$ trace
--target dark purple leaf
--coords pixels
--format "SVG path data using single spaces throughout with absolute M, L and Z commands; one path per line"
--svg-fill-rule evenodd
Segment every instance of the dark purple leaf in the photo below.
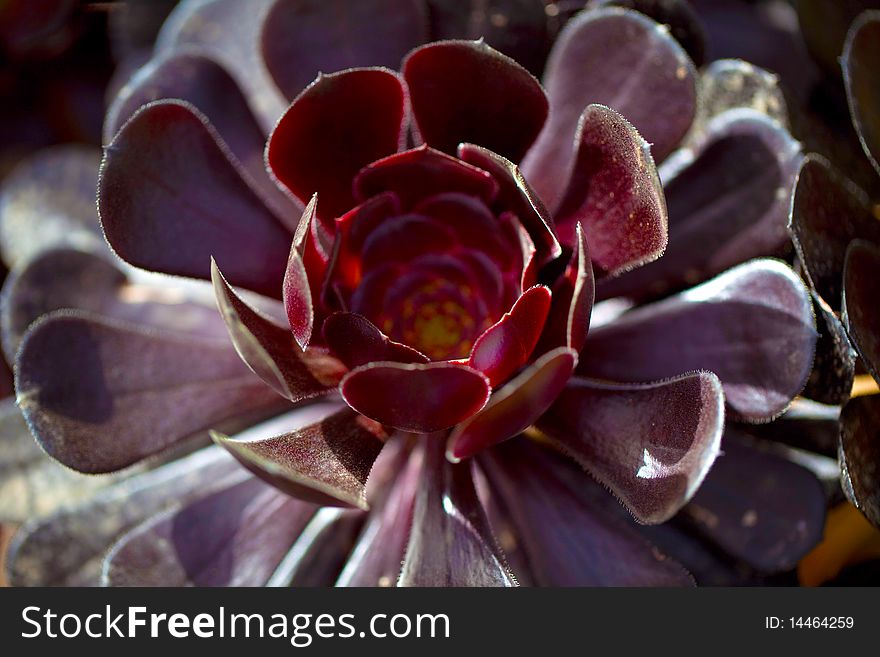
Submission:
M 16 399 L 31 428 L 45 450 L 68 467 L 87 473 L 112 472 L 158 453 L 203 430 L 236 417 L 268 414 L 279 410 L 278 399 L 244 367 L 226 341 L 149 330 L 78 311 L 59 311 L 42 317 L 26 334 L 16 361 Z
M 803 398 L 797 398 L 783 415 L 770 423 L 747 426 L 748 433 L 763 440 L 778 442 L 808 452 L 836 460 L 839 440 L 839 420 L 840 408 L 819 403 Z
M 342 364 L 316 349 L 302 350 L 297 345 L 291 332 L 249 306 L 233 291 L 216 265 L 212 260 L 212 277 L 218 304 L 234 347 L 240 357 L 254 373 L 279 394 L 294 402 L 322 395 L 336 385 L 344 370 Z
M 589 105 L 579 119 L 575 138 L 575 150 L 568 185 L 555 216 L 557 231 L 561 242 L 573 248 L 576 243 L 576 225 L 582 224 L 589 242 L 591 259 L 600 270 L 610 275 L 615 275 L 657 259 L 665 250 L 667 242 L 667 214 L 664 196 L 648 144 L 626 119 L 611 109 L 598 105 Z
M 840 72 L 840 58 L 845 46 L 847 35 L 855 20 L 865 9 L 877 9 L 877 0 L 835 0 L 831 2 L 824 0 L 799 0 L 795 4 L 800 30 L 800 35 L 807 45 L 809 52 L 824 69 L 825 73 L 836 77 Z
M 871 11 L 861 14 L 851 27 L 848 33 L 841 60 L 848 99 L 855 127 L 864 150 L 876 170 L 880 174 L 880 94 L 876 82 L 880 68 L 880 11 Z
M 825 404 L 839 405 L 845 402 L 849 397 L 852 389 L 855 373 L 856 352 L 851 344 L 845 328 L 834 312 L 815 292 L 811 292 L 814 310 L 817 320 L 818 339 L 816 345 L 816 353 L 812 371 L 802 394 L 806 398 Z
M 555 234 L 553 221 L 544 205 L 522 175 L 518 167 L 508 160 L 478 145 L 464 143 L 458 146 L 458 156 L 461 160 L 490 173 L 499 184 L 498 200 L 496 204 L 514 213 L 533 241 L 537 250 L 536 259 L 539 266 L 561 255 L 561 248 Z
M 642 539 L 620 514 L 608 507 L 618 504 L 608 493 L 572 464 L 523 438 L 508 442 L 480 456 L 480 464 L 502 509 L 502 516 L 512 523 L 512 539 L 523 553 L 536 584 L 544 586 L 690 586 L 692 582 L 686 571 Z
M 484 409 L 455 428 L 448 439 L 447 456 L 451 462 L 457 462 L 497 443 L 510 439 L 526 429 L 547 411 L 562 391 L 572 374 L 577 361 L 577 353 L 572 349 L 561 347 L 543 355 L 514 379 L 495 392 Z
M 267 163 L 275 175 L 303 204 L 317 192 L 321 201 L 317 214 L 326 225 L 356 205 L 352 192 L 352 180 L 362 168 L 379 159 L 397 152 L 405 143 L 408 118 L 407 92 L 398 76 L 389 69 L 354 69 L 319 77 L 296 98 L 273 131 L 267 149 Z
M 421 483 L 422 465 L 424 458 L 423 450 L 415 449 L 400 465 L 400 470 L 384 484 L 389 488 L 378 502 L 371 501 L 372 510 L 367 523 L 336 585 L 347 587 L 389 587 L 397 584 L 411 531 L 416 492 Z
M 778 74 L 783 81 L 787 95 L 791 94 L 800 101 L 805 101 L 813 85 L 819 80 L 819 74 L 807 52 L 802 35 L 798 31 L 795 13 L 789 4 L 801 5 L 807 0 L 798 0 L 794 3 L 771 3 L 736 0 L 687 0 L 698 13 L 707 33 L 707 61 L 725 58 L 741 59 Z M 838 0 L 832 3 L 819 0 L 821 4 L 839 4 Z
M 383 424 L 402 430 L 417 433 L 429 433 L 448 428 L 471 417 L 485 406 L 491 393 L 489 381 L 483 374 L 466 366 L 447 362 L 423 364 L 405 364 L 390 362 L 374 362 L 351 371 L 341 382 L 340 387 L 343 398 L 356 411 Z
M 205 496 L 155 517 L 124 535 L 113 547 L 104 564 L 103 583 L 108 586 L 263 586 L 315 512 L 315 506 L 288 497 L 256 479 L 249 479 L 236 485 Z
M 686 0 L 596 0 L 595 7 L 601 7 L 616 6 L 637 11 L 645 15 L 660 24 L 668 26 L 671 35 L 681 44 L 696 66 L 700 67 L 705 63 L 706 39 L 706 34 L 699 17 Z
M 376 361 L 388 361 L 402 363 L 428 363 L 428 358 L 414 349 L 403 344 L 392 341 L 380 331 L 374 324 L 364 317 L 355 313 L 340 312 L 329 315 L 323 326 L 324 338 L 332 352 L 349 368 L 355 368 Z
M 360 531 L 363 526 L 366 514 L 358 510 L 328 508 L 319 508 L 314 516 L 277 568 L 267 583 L 268 587 L 328 587 L 333 586 L 346 563 Z
M 348 0 L 274 0 L 264 20 L 261 38 L 262 53 L 267 67 L 276 84 L 288 98 L 295 98 L 319 72 L 330 73 L 355 67 L 380 66 L 397 69 L 407 52 L 428 40 L 428 18 L 425 5 L 421 0 L 359 0 L 353 3 Z
M 264 159 L 265 135 L 237 83 L 219 63 L 202 51 L 182 49 L 152 60 L 129 80 L 114 99 L 108 111 L 104 126 L 104 142 L 110 143 L 121 127 L 142 106 L 153 101 L 165 99 L 177 99 L 188 102 L 205 116 L 256 186 L 255 190 L 282 221 L 289 221 L 296 210 L 294 202 L 282 192 L 267 174 Z
M 847 252 L 844 270 L 844 293 L 843 298 L 844 322 L 848 332 L 863 362 L 876 381 L 880 382 L 880 247 L 860 240 L 851 244 Z
M 536 75 L 540 73 L 547 55 L 550 40 L 544 0 L 427 0 L 430 18 L 432 41 L 455 39 L 474 39 L 485 38 L 488 44 L 513 59 Z
M 167 17 L 177 4 L 176 0 L 131 0 L 119 10 L 108 13 L 107 20 L 111 46 L 115 60 L 131 61 L 150 53 L 157 35 Z
M 876 527 L 880 527 L 880 395 L 871 395 L 851 399 L 843 408 L 841 415 L 841 430 L 839 455 L 841 466 L 841 485 L 848 498 Z
M 578 248 L 564 273 L 554 285 L 550 312 L 537 350 L 538 354 L 560 346 L 566 346 L 578 352 L 583 348 L 589 328 L 595 293 L 595 283 L 588 244 L 582 228 L 579 223 L 576 230 Z
M 470 463 L 454 465 L 444 459 L 443 442 L 436 436 L 427 438 L 421 485 L 417 489 L 411 530 L 398 586 L 485 586 L 508 587 L 517 585 L 516 579 L 509 570 L 504 556 L 496 542 L 474 486 Z
M 559 447 L 578 461 L 581 465 L 620 499 L 640 522 L 654 524 L 666 521 L 691 499 L 717 456 L 724 424 L 724 399 L 719 381 L 712 373 L 702 372 L 652 384 L 612 384 L 575 378 L 536 426 Z
M 13 363 L 18 347 L 27 328 L 42 315 L 60 309 L 80 309 L 142 325 L 216 338 L 225 338 L 226 330 L 214 304 L 202 303 L 183 290 L 130 281 L 108 258 L 81 251 L 57 248 L 38 255 L 25 266 L 10 273 L 5 282 L 0 300 L 0 325 L 2 329 L 4 351 L 9 363 Z
M 739 109 L 723 114 L 710 122 L 703 137 L 688 151 L 678 153 L 666 163 L 678 168 L 664 188 L 669 220 L 669 245 L 662 259 L 615 279 L 601 282 L 597 291 L 601 297 L 628 296 L 638 299 L 660 296 L 700 282 L 752 257 L 780 254 L 790 241 L 786 228 L 791 196 L 798 167 L 802 159 L 799 144 L 779 125 L 758 112 Z
M 585 108 L 592 103 L 606 105 L 625 116 L 651 145 L 654 158 L 659 163 L 676 147 L 688 130 L 694 117 L 696 106 L 695 69 L 684 51 L 665 29 L 640 13 L 614 8 L 581 13 L 567 25 L 553 47 L 544 77 L 544 83 L 550 99 L 550 116 L 538 140 L 523 164 L 523 171 L 549 208 L 555 210 L 565 192 L 575 157 L 575 136 L 578 122 Z
M 636 529 L 640 535 L 654 546 L 687 569 L 698 587 L 715 586 L 752 586 L 764 583 L 754 571 L 736 562 L 687 526 L 674 520 L 660 525 L 637 525 Z
M 387 437 L 381 427 L 346 408 L 336 405 L 322 404 L 304 407 L 277 419 L 278 432 L 285 432 L 270 438 L 263 438 L 261 429 L 259 439 L 254 440 L 252 434 L 246 431 L 232 438 L 212 431 L 214 441 L 226 449 L 257 476 L 290 495 L 313 503 L 332 506 L 349 506 L 367 509 L 365 487 L 368 475 Z
M 23 265 L 43 250 L 60 247 L 69 247 L 105 254 L 107 250 L 95 209 L 95 189 L 101 153 L 94 147 L 68 144 L 45 149 L 23 160 L 5 176 L 0 187 L 0 252 L 5 263 L 10 267 Z
M 738 418 L 750 421 L 763 421 L 779 415 L 802 389 L 811 370 L 817 336 L 810 297 L 801 280 L 783 263 L 770 259 L 750 261 L 680 295 L 631 311 L 607 325 L 592 329 L 580 357 L 578 372 L 585 376 L 609 380 L 650 382 L 695 370 L 709 370 L 722 380 L 727 406 Z
M 459 144 L 466 142 L 474 143 L 517 163 L 523 157 L 538 135 L 547 117 L 548 101 L 538 80 L 518 64 L 481 41 L 444 41 L 425 45 L 410 53 L 404 62 L 402 70 L 410 91 L 414 118 L 419 135 L 429 146 L 450 154 L 456 154 Z
M 727 430 L 722 445 L 722 452 L 691 502 L 681 513 L 692 522 L 698 531 L 731 555 L 764 573 L 770 574 L 792 569 L 822 538 L 825 521 L 825 495 L 819 480 L 808 470 L 783 458 L 750 446 L 733 431 Z
M 106 148 L 98 190 L 98 206 L 105 235 L 116 253 L 129 263 L 152 271 L 204 279 L 210 278 L 211 258 L 215 257 L 226 266 L 232 282 L 270 297 L 280 298 L 291 236 L 242 177 L 201 115 L 187 103 L 165 100 L 143 107 L 125 125 Z
M 245 93 L 249 104 L 259 119 L 264 133 L 268 134 L 288 104 L 267 72 L 260 47 L 260 36 L 266 15 L 271 5 L 264 0 L 202 0 L 200 1 L 179 3 L 164 25 L 156 41 L 156 54 L 162 55 L 196 47 L 207 52 L 228 70 Z
M 843 272 L 846 250 L 853 239 L 863 239 L 880 246 L 880 219 L 873 214 L 869 198 L 850 181 L 833 169 L 830 163 L 820 156 L 810 155 L 801 166 L 792 203 L 790 230 L 800 258 L 812 287 L 832 309 L 839 310 L 842 292 Z
M 17 586 L 95 586 L 100 582 L 101 563 L 109 546 L 130 529 L 173 505 L 182 504 L 241 481 L 251 476 L 220 448 L 211 447 L 109 487 L 79 505 L 63 509 L 44 519 L 33 519 L 18 532 L 7 559 L 11 583 Z
M 477 340 L 470 355 L 468 364 L 475 369 L 483 372 L 489 379 L 492 386 L 496 387 L 525 365 L 534 350 L 543 329 L 551 304 L 551 291 L 543 286 L 536 286 L 524 292 L 511 309 L 494 325 L 485 331 Z

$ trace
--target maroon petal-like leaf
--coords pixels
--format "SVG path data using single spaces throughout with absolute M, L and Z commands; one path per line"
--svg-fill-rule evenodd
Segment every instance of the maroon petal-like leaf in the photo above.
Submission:
M 209 279 L 212 256 L 225 263 L 233 283 L 268 296 L 280 297 L 291 236 L 241 176 L 203 117 L 187 103 L 165 100 L 146 105 L 130 119 L 106 148 L 98 190 L 98 205 L 104 232 L 113 249 L 128 263 L 153 271 L 205 279 Z
M 69 247 L 99 253 L 107 252 L 95 209 L 95 189 L 101 152 L 96 148 L 83 145 L 66 144 L 42 150 L 22 160 L 4 178 L 0 187 L 0 253 L 8 267 L 24 264 L 41 251 L 52 248 Z
M 866 11 L 858 17 L 849 30 L 844 47 L 841 62 L 849 105 L 855 127 L 864 150 L 876 170 L 880 174 L 880 94 L 876 82 L 879 73 L 878 64 L 880 60 L 880 11 Z
M 398 586 L 484 586 L 509 587 L 517 585 L 516 579 L 509 570 L 504 556 L 496 542 L 474 486 L 470 464 L 452 465 L 444 459 L 442 440 L 433 435 L 427 439 L 421 484 L 417 491 L 411 531 Z
M 842 296 L 843 273 L 846 250 L 853 239 L 863 239 L 880 246 L 880 221 L 871 210 L 872 205 L 866 194 L 834 169 L 828 161 L 818 155 L 810 155 L 804 161 L 799 172 L 791 209 L 790 229 L 795 246 L 811 286 L 832 309 L 839 310 Z
M 499 193 L 499 183 L 486 171 L 424 145 L 418 148 L 400 153 L 371 164 L 362 170 L 354 180 L 354 191 L 355 199 L 362 202 L 384 192 L 394 192 L 401 202 L 404 210 L 408 210 L 421 200 L 443 192 L 457 191 L 476 196 L 487 202 L 493 201 Z
M 407 92 L 398 76 L 388 69 L 361 68 L 320 76 L 295 99 L 272 133 L 266 151 L 267 162 L 273 173 L 294 195 L 305 203 L 316 192 L 320 198 L 319 216 L 326 224 L 356 205 L 352 194 L 352 180 L 363 167 L 398 151 L 405 143 L 408 109 Z
M 844 270 L 844 292 L 843 299 L 844 321 L 848 332 L 863 362 L 876 381 L 880 382 L 880 247 L 861 241 L 857 241 L 851 244 L 847 252 Z
M 248 480 L 157 516 L 123 536 L 108 555 L 104 565 L 103 581 L 106 586 L 263 586 L 315 512 L 315 506 L 288 497 L 256 479 Z
M 574 247 L 576 240 L 576 225 L 582 224 L 587 236 L 593 261 L 604 272 L 614 275 L 657 259 L 665 250 L 667 242 L 667 214 L 662 187 L 648 145 L 628 121 L 616 112 L 604 106 L 590 104 L 580 117 L 575 138 L 576 148 L 569 183 L 556 214 L 556 228 L 562 243 Z
M 774 260 L 753 260 L 680 295 L 629 312 L 610 324 L 592 330 L 581 353 L 578 372 L 585 376 L 615 381 L 649 381 L 672 377 L 687 371 L 708 370 L 718 375 L 722 382 L 728 407 L 740 418 L 750 421 L 762 421 L 778 416 L 803 388 L 811 369 L 817 336 L 810 297 L 802 282 L 785 264 Z
M 712 373 L 702 372 L 652 384 L 610 384 L 575 378 L 536 426 L 557 445 L 570 455 L 619 498 L 640 522 L 654 524 L 668 520 L 691 499 L 717 456 L 724 424 L 724 397 L 719 380 Z
M 354 4 L 346 0 L 275 0 L 264 21 L 261 39 L 262 53 L 267 67 L 277 85 L 288 98 L 295 98 L 319 72 L 335 72 L 355 67 L 380 66 L 397 69 L 407 52 L 428 40 L 428 19 L 424 3 L 420 0 L 360 0 Z
M 430 146 L 450 154 L 455 154 L 460 143 L 469 142 L 482 146 L 515 162 L 523 157 L 538 135 L 548 115 L 548 100 L 539 82 L 516 62 L 480 41 L 444 41 L 428 44 L 411 52 L 404 61 L 402 71 L 410 90 L 415 124 L 422 139 Z
M 267 174 L 264 159 L 265 135 L 237 83 L 224 68 L 203 50 L 182 50 L 152 60 L 135 74 L 123 87 L 110 106 L 104 126 L 104 142 L 110 143 L 121 127 L 142 106 L 153 101 L 165 99 L 178 99 L 189 103 L 205 115 L 222 140 L 256 185 L 256 190 L 282 221 L 287 220 L 295 212 L 296 204 L 282 192 Z
M 404 264 L 429 253 L 444 252 L 454 249 L 456 245 L 454 232 L 450 228 L 437 221 L 433 221 L 425 217 L 404 215 L 392 218 L 373 230 L 364 243 L 361 258 L 364 269 L 371 270 L 387 263 Z
M 534 242 L 537 252 L 537 264 L 542 265 L 561 255 L 561 248 L 557 239 L 552 218 L 543 203 L 525 179 L 517 166 L 509 160 L 478 145 L 465 143 L 458 146 L 458 156 L 461 160 L 490 173 L 499 184 L 498 205 L 514 213 Z
M 105 257 L 78 250 L 58 249 L 46 251 L 37 256 L 20 269 L 13 270 L 6 279 L 0 299 L 0 323 L 4 352 L 9 363 L 13 363 L 18 348 L 26 330 L 42 315 L 60 309 L 79 309 L 138 324 L 219 339 L 227 337 L 225 327 L 214 305 L 195 301 L 180 290 L 129 281 L 125 275 Z
M 524 174 L 550 209 L 555 211 L 566 189 L 575 158 L 575 137 L 578 121 L 585 108 L 592 103 L 604 104 L 625 116 L 652 147 L 654 159 L 660 163 L 675 148 L 687 132 L 695 115 L 696 103 L 695 69 L 685 52 L 666 30 L 643 15 L 629 10 L 608 8 L 582 13 L 568 23 L 554 45 L 543 80 L 550 99 L 550 117 L 523 165 Z
M 252 433 L 244 432 L 232 438 L 212 431 L 214 441 L 226 449 L 257 476 L 290 495 L 313 503 L 332 506 L 348 506 L 366 509 L 365 487 L 367 478 L 387 436 L 379 426 L 346 408 L 328 404 L 304 407 L 275 420 L 279 431 L 285 432 L 270 438 L 263 438 L 261 429 L 259 439 L 254 440 Z
M 528 360 L 537 344 L 550 309 L 552 295 L 549 289 L 543 286 L 536 286 L 523 293 L 508 313 L 479 337 L 472 350 L 468 364 L 475 369 L 482 371 L 490 380 L 492 387 L 497 386 L 522 367 Z
M 416 448 L 402 464 L 399 474 L 386 484 L 391 489 L 379 504 L 370 503 L 373 509 L 367 524 L 337 582 L 337 586 L 351 587 L 376 586 L 388 587 L 396 584 L 399 577 L 411 530 L 416 493 L 420 485 L 424 455 L 423 450 Z
M 521 374 L 494 393 L 489 402 L 483 410 L 455 428 L 448 439 L 447 458 L 453 462 L 457 462 L 499 442 L 512 438 L 526 429 L 547 411 L 565 387 L 573 372 L 577 361 L 577 353 L 571 349 L 561 347 L 545 354 Z
M 423 364 L 404 364 L 392 362 L 374 362 L 351 371 L 341 382 L 340 389 L 344 400 L 356 411 L 383 424 L 402 430 L 417 433 L 429 433 L 448 428 L 471 417 L 485 406 L 491 393 L 491 386 L 486 376 L 467 366 L 446 362 Z
M 600 284 L 598 291 L 601 297 L 628 296 L 639 299 L 665 294 L 702 281 L 752 257 L 778 255 L 788 244 L 789 237 L 786 228 L 792 190 L 802 157 L 799 145 L 782 126 L 755 111 L 739 109 L 720 115 L 707 126 L 705 135 L 689 150 L 678 153 L 666 163 L 679 167 L 664 187 L 669 219 L 669 245 L 662 258 L 644 267 Z
M 328 392 L 340 378 L 344 369 L 341 364 L 317 350 L 301 351 L 289 329 L 277 324 L 249 306 L 235 293 L 212 260 L 212 278 L 217 301 L 236 351 L 249 368 L 274 390 L 293 402 L 314 397 Z
M 427 363 L 429 359 L 411 347 L 391 340 L 366 318 L 355 313 L 340 312 L 329 315 L 323 326 L 324 339 L 331 350 L 348 368 L 355 368 L 376 361 L 388 361 L 402 363 Z
M 573 464 L 545 449 L 523 439 L 511 440 L 481 455 L 480 464 L 491 485 L 492 497 L 502 508 L 502 517 L 511 521 L 513 538 L 524 555 L 535 584 L 543 586 L 689 586 L 694 583 L 684 569 L 651 546 L 610 505 L 618 506 L 612 497 Z
M 849 500 L 876 526 L 880 529 L 880 395 L 871 395 L 851 399 L 843 408 L 840 419 L 841 427 L 839 455 L 841 466 L 841 481 L 842 487 Z
M 266 15 L 271 5 L 263 0 L 202 0 L 200 1 L 179 3 L 164 24 L 156 40 L 155 53 L 162 55 L 195 47 L 207 51 L 229 71 L 244 91 L 250 106 L 258 117 L 265 134 L 269 133 L 288 104 L 267 72 L 260 48 L 260 35 Z
M 317 196 L 313 196 L 303 212 L 292 243 L 284 278 L 282 296 L 288 321 L 293 335 L 301 349 L 306 349 L 311 339 L 315 313 L 313 292 L 320 289 L 319 271 L 312 274 L 314 280 L 310 280 L 306 265 L 308 242 L 312 236 L 312 223 L 315 219 L 317 200 Z
M 362 294 L 366 291 L 363 268 L 361 264 L 361 254 L 366 241 L 382 224 L 401 213 L 399 200 L 394 193 L 384 192 L 371 197 L 360 205 L 351 209 L 335 221 L 335 238 L 322 285 L 322 296 L 325 307 L 344 307 L 348 298 L 354 290 Z
M 563 276 L 554 284 L 551 307 L 537 351 L 538 353 L 545 352 L 560 346 L 566 346 L 579 353 L 583 347 L 587 337 L 595 294 L 595 282 L 587 239 L 581 226 L 577 224 L 576 231 L 578 247 Z
M 821 540 L 825 522 L 825 496 L 821 483 L 810 471 L 783 458 L 750 446 L 732 431 L 725 432 L 721 453 L 699 490 L 682 512 L 696 527 L 698 531 L 729 554 L 765 573 L 776 573 L 794 568 L 800 559 Z
M 251 476 L 220 448 L 211 447 L 128 479 L 98 492 L 84 503 L 61 510 L 46 518 L 32 520 L 17 533 L 7 560 L 11 583 L 18 586 L 94 586 L 100 583 L 101 564 L 108 547 L 127 531 L 151 517 L 175 505 L 185 504 L 197 498 L 237 483 Z
M 167 448 L 196 433 L 236 417 L 271 413 L 279 408 L 278 400 L 238 361 L 227 342 L 146 330 L 81 312 L 59 311 L 45 316 L 28 331 L 18 354 L 16 365 L 16 391 L 18 403 L 36 437 L 47 452 L 67 466 L 83 472 L 98 473 L 121 469 Z

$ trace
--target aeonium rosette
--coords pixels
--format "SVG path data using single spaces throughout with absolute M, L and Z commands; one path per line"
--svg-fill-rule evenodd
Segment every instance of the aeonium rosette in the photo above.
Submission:
M 265 242 L 246 246 L 208 239 L 195 245 L 213 265 L 211 275 L 235 346 L 246 362 L 289 400 L 298 401 L 324 392 L 341 377 L 339 392 L 350 408 L 390 429 L 429 434 L 453 428 L 447 455 L 455 461 L 523 431 L 549 407 L 571 376 L 586 335 L 594 291 L 592 262 L 584 233 L 571 224 L 572 248 L 561 248 L 548 212 L 514 163 L 526 154 L 548 117 L 548 101 L 538 81 L 516 63 L 481 42 L 448 41 L 416 48 L 404 61 L 402 76 L 383 68 L 352 69 L 320 77 L 296 98 L 269 138 L 265 157 L 275 179 L 307 206 L 297 226 L 289 255 L 274 228 L 246 238 Z M 594 179 L 579 200 L 583 216 L 597 218 L 613 228 L 594 241 L 592 258 L 612 272 L 658 256 L 665 245 L 665 207 L 648 146 L 624 117 L 598 104 L 585 110 L 577 136 L 590 164 L 573 164 L 577 173 Z M 129 143 L 150 134 L 149 123 L 168 124 L 193 113 L 184 103 L 167 101 L 148 105 L 127 122 L 109 148 L 100 195 L 105 230 L 112 247 L 130 263 L 146 265 L 144 241 L 124 210 L 126 185 L 115 178 L 114 143 L 133 153 L 150 145 Z M 280 328 L 251 308 L 231 287 L 236 285 L 283 299 L 289 327 Z M 192 275 L 165 250 L 165 272 Z M 601 213 L 589 205 L 610 194 L 615 203 Z
M 276 176 L 299 196 L 318 188 L 317 203 L 309 205 L 300 228 L 301 242 L 287 267 L 284 304 L 299 345 L 323 344 L 350 369 L 339 389 L 350 406 L 368 417 L 400 430 L 423 433 L 443 430 L 466 420 L 485 407 L 493 388 L 501 386 L 531 360 L 551 313 L 553 291 L 538 281 L 538 267 L 561 255 L 548 215 L 511 161 L 481 146 L 460 144 L 455 158 L 427 145 L 390 154 L 407 142 L 409 93 L 405 82 L 388 70 L 353 70 L 320 78 L 295 101 L 270 138 L 267 159 Z M 527 73 L 483 44 L 445 43 L 417 50 L 403 69 L 418 78 L 420 68 L 458 57 L 462 66 L 483 67 L 488 62 L 512 69 L 520 78 L 503 84 L 517 84 L 525 102 L 517 107 L 502 102 L 482 107 L 485 122 L 507 121 L 521 143 L 500 131 L 495 147 L 517 158 L 535 137 L 548 111 L 541 87 Z M 558 348 L 541 365 L 556 374 L 546 381 L 546 408 L 573 370 L 577 350 L 588 321 L 592 282 L 580 284 L 577 299 L 560 299 L 556 311 L 566 323 L 570 313 L 579 337 L 556 336 Z M 445 132 L 450 116 L 423 117 L 418 129 L 435 143 L 456 149 Z M 300 161 L 296 154 L 317 148 L 329 150 L 331 176 L 316 176 L 313 163 Z M 337 131 L 339 123 L 353 123 L 357 135 L 343 134 L 344 143 L 319 143 Z M 322 323 L 321 336 L 312 335 L 312 318 Z M 349 166 L 340 167 L 335 155 L 341 149 Z M 348 120 L 332 109 L 357 111 Z M 462 444 L 450 453 L 464 455 Z M 500 101 L 503 88 L 493 92 Z M 423 105 L 436 99 L 419 98 Z M 582 263 L 580 277 L 588 275 Z
M 17 359 L 19 403 L 37 439 L 57 460 L 84 472 L 119 471 L 225 422 L 274 417 L 230 438 L 215 431 L 214 439 L 278 492 L 245 473 L 215 446 L 146 476 L 150 482 L 88 508 L 88 515 L 143 499 L 145 508 L 108 525 L 100 539 L 76 540 L 109 583 L 267 583 L 292 554 L 339 555 L 314 581 L 345 584 L 508 584 L 514 581 L 493 532 L 523 580 L 541 584 L 690 582 L 679 564 L 661 557 L 601 502 L 606 496 L 579 468 L 527 436 L 552 444 L 612 491 L 641 523 L 662 523 L 689 502 L 718 454 L 725 415 L 760 422 L 778 416 L 802 387 L 812 360 L 816 333 L 805 288 L 782 262 L 748 261 L 697 287 L 638 308 L 588 331 L 595 290 L 645 271 L 667 246 L 667 211 L 652 156 L 667 158 L 692 127 L 696 102 L 695 72 L 684 51 L 657 25 L 634 11 L 585 12 L 556 44 L 543 88 L 526 70 L 481 42 L 445 40 L 410 51 L 398 74 L 386 68 L 344 68 L 290 94 L 292 102 L 266 141 L 244 95 L 213 58 L 182 48 L 138 73 L 110 108 L 99 192 L 100 219 L 109 244 L 128 264 L 155 272 L 212 281 L 223 318 L 195 319 L 187 332 L 151 331 L 155 298 L 122 282 L 70 314 L 53 300 L 24 335 Z M 727 175 L 744 130 L 781 137 L 782 129 L 762 117 L 737 115 L 693 162 L 698 178 L 679 174 L 678 194 L 700 191 L 677 226 L 682 239 L 667 270 L 646 275 L 668 292 L 718 274 L 776 244 L 776 191 L 794 154 L 788 147 L 748 172 L 758 180 L 746 184 Z M 20 579 L 61 540 L 84 525 L 65 516 L 26 532 L 14 559 Z M 627 84 L 622 92 L 596 60 L 610 51 Z M 687 245 L 702 242 L 725 252 L 707 261 Z M 362 509 L 331 519 L 314 504 Z M 756 221 L 771 234 L 759 239 L 738 230 Z M 44 256 L 53 274 L 72 257 Z M 65 582 L 82 572 L 77 563 L 57 578 Z M 800 554 L 813 532 L 788 552 Z

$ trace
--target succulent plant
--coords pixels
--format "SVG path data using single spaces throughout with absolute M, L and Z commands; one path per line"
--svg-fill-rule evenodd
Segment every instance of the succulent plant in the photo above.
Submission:
M 786 254 L 788 199 L 803 157 L 785 126 L 785 106 L 770 74 L 741 61 L 718 61 L 699 71 L 668 29 L 639 12 L 602 3 L 577 14 L 563 26 L 549 53 L 542 84 L 511 57 L 523 43 L 499 28 L 485 41 L 460 37 L 444 2 L 360 0 L 357 4 L 295 0 L 260 3 L 214 0 L 181 3 L 162 29 L 154 58 L 121 89 L 108 111 L 98 196 L 101 227 L 116 261 L 90 222 L 62 219 L 62 239 L 3 226 L 15 270 L 4 290 L 2 316 L 6 354 L 15 359 L 17 403 L 42 448 L 65 466 L 92 474 L 139 468 L 134 475 L 23 529 L 12 553 L 11 574 L 18 583 L 199 584 L 489 585 L 690 584 L 688 570 L 652 545 L 635 523 L 660 524 L 680 512 L 716 516 L 703 529 L 705 539 L 764 573 L 790 569 L 820 538 L 826 497 L 813 474 L 743 439 L 739 427 L 775 420 L 802 390 L 811 371 L 818 336 L 810 292 L 786 263 L 769 257 Z M 494 2 L 487 26 L 509 26 L 542 4 L 536 34 L 549 35 L 543 3 Z M 210 280 L 219 314 L 205 301 L 207 284 Z M 661 529 L 654 542 L 682 547 Z M 739 473 L 750 472 L 762 486 L 744 485 Z M 194 450 L 209 429 L 215 445 Z
M 835 402 L 842 403 L 839 451 L 843 489 L 849 499 L 876 526 L 880 526 L 880 451 L 880 396 L 875 394 L 848 398 L 856 368 L 856 357 L 876 383 L 880 381 L 880 315 L 877 311 L 878 277 L 880 270 L 880 225 L 876 202 L 833 163 L 820 155 L 810 155 L 802 165 L 793 198 L 790 228 L 804 272 L 815 297 L 821 301 L 826 322 L 843 337 L 838 358 L 831 359 L 830 367 L 844 372 L 842 394 Z M 878 129 L 880 122 L 880 97 L 875 83 L 880 52 L 880 11 L 872 10 L 856 13 L 873 3 L 849 2 L 833 8 L 805 2 L 802 9 L 811 41 L 820 57 L 838 48 L 842 76 L 853 124 L 865 154 L 876 172 L 880 175 Z M 839 28 L 856 15 L 843 42 L 834 39 L 835 29 L 823 35 L 816 32 L 816 13 L 827 17 L 832 25 Z

